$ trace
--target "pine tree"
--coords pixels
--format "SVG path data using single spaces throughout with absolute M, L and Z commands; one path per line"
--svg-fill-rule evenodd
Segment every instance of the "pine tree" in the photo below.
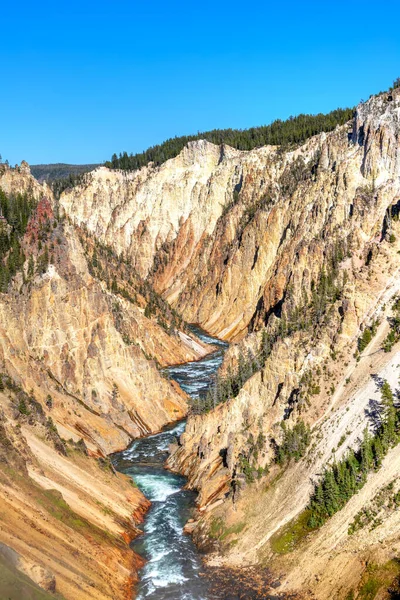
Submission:
M 176 137 L 167 140 L 163 143 L 152 147 L 141 153 L 128 155 L 127 151 L 121 152 L 118 157 L 115 152 L 109 162 L 105 163 L 109 168 L 133 170 L 137 169 L 147 164 L 151 161 L 158 165 L 173 157 L 177 156 L 188 142 L 201 139 L 205 139 L 217 145 L 225 144 L 241 150 L 248 150 L 270 144 L 285 146 L 300 143 L 313 135 L 322 131 L 332 131 L 337 124 L 343 124 L 352 118 L 352 109 L 337 109 L 328 114 L 310 115 L 302 114 L 295 117 L 291 117 L 285 121 L 277 120 L 270 124 L 245 130 L 225 129 L 198 133 L 197 135 Z
M 347 469 L 347 465 L 345 461 L 340 461 L 340 463 L 335 466 L 335 475 L 337 483 L 339 487 L 340 493 L 340 498 L 345 501 L 349 498 L 351 494 L 351 490 L 349 488 L 349 480 L 348 478 L 349 474 Z
M 397 421 L 396 409 L 394 405 L 393 393 L 388 382 L 385 380 L 381 389 L 381 400 L 383 408 L 382 438 L 382 444 L 385 450 L 392 446 L 396 439 L 396 419 Z
M 44 249 L 44 251 L 39 257 L 37 261 L 36 269 L 38 274 L 41 275 L 45 273 L 47 271 L 49 263 L 49 257 L 47 245 L 46 245 Z
M 265 362 L 265 361 L 268 357 L 271 351 L 270 337 L 269 336 L 266 329 L 263 329 L 262 334 L 261 348 L 260 352 L 262 361 Z
M 115 277 L 114 276 L 112 282 L 111 287 L 111 291 L 114 293 L 118 293 L 118 287 L 117 282 Z
M 99 266 L 99 262 L 98 261 L 96 249 L 93 250 L 91 265 L 92 263 L 93 268 L 95 269 Z
M 238 366 L 237 375 L 239 389 L 242 385 L 246 380 L 246 373 L 245 375 L 246 366 L 244 357 L 242 352 L 240 349 L 238 359 Z
M 364 435 L 363 440 L 361 446 L 361 470 L 365 478 L 367 473 L 371 470 L 374 464 L 374 459 L 372 449 L 372 440 L 367 427 L 364 430 Z
M 358 485 L 358 475 L 360 468 L 360 464 L 355 455 L 354 451 L 350 450 L 347 456 L 346 460 L 346 464 L 349 475 L 349 481 L 351 486 L 352 494 L 354 494 L 357 489 Z
M 114 381 L 112 391 L 112 402 L 114 406 L 116 405 L 119 395 L 119 391 L 118 387 Z
M 18 407 L 19 412 L 24 415 L 28 415 L 29 413 L 29 411 L 24 398 L 22 397 L 20 400 Z
M 372 447 L 374 458 L 374 460 L 376 468 L 378 468 L 381 466 L 382 460 L 385 454 L 384 448 L 381 441 L 380 436 L 375 436 L 372 443 Z
M 309 505 L 310 513 L 308 524 L 309 528 L 315 528 L 321 526 L 325 521 L 328 516 L 326 512 L 325 503 L 322 484 L 318 484 L 315 488 L 315 491 Z
M 325 475 L 323 486 L 324 503 L 325 503 L 326 510 L 329 516 L 331 516 L 340 509 L 339 488 L 336 482 L 333 471 L 328 470 Z

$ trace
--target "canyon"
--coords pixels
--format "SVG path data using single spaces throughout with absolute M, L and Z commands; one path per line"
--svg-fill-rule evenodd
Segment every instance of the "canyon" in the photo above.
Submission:
M 29 576 L 39 599 L 59 593 L 65 599 L 129 598 L 144 561 L 128 545 L 136 536 L 150 503 L 126 475 L 116 472 L 108 456 L 140 438 L 160 431 L 167 425 L 187 417 L 185 430 L 170 448 L 168 468 L 186 477 L 188 488 L 197 492 L 196 510 L 186 530 L 206 555 L 207 564 L 216 568 L 267 569 L 279 582 L 278 594 L 295 594 L 300 598 L 389 598 L 399 584 L 400 512 L 397 505 L 378 499 L 399 495 L 400 445 L 390 447 L 379 468 L 370 471 L 362 488 L 322 525 L 311 530 L 289 548 L 283 544 L 303 515 L 324 472 L 361 447 L 366 426 L 372 433 L 380 414 L 382 382 L 390 384 L 398 410 L 400 359 L 398 338 L 387 344 L 396 315 L 394 304 L 400 292 L 399 254 L 400 250 L 400 92 L 399 88 L 372 97 L 356 108 L 353 120 L 291 147 L 269 146 L 243 151 L 201 140 L 189 143 L 176 158 L 132 172 L 99 167 L 84 175 L 81 182 L 55 197 L 50 186 L 36 182 L 25 162 L 15 169 L 0 164 L 0 187 L 6 195 L 29 194 L 33 209 L 20 244 L 26 259 L 0 298 L 1 419 L 0 424 L 0 493 L 2 497 L 0 563 L 5 572 Z M 187 324 L 194 324 L 230 344 L 204 410 L 172 379 L 166 375 L 165 367 L 202 359 L 216 349 Z M 279 462 L 276 458 L 288 432 L 302 422 L 312 440 L 296 458 Z M 367 507 L 376 513 L 373 527 L 364 526 L 349 534 L 350 526 Z M 374 332 L 365 346 L 359 344 L 366 330 Z M 375 587 L 376 595 L 363 595 L 367 585 Z

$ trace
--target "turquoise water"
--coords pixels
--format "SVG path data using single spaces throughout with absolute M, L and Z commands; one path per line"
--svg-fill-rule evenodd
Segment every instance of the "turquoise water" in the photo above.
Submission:
M 208 588 L 206 579 L 201 575 L 202 565 L 199 554 L 190 536 L 183 533 L 183 527 L 190 515 L 194 504 L 195 496 L 193 492 L 182 489 L 185 483 L 185 478 L 167 471 L 164 466 L 168 453 L 168 447 L 184 430 L 186 422 L 182 421 L 158 434 L 136 440 L 126 450 L 114 456 L 114 463 L 117 469 L 133 477 L 137 485 L 152 504 L 146 516 L 143 528 L 143 534 L 133 544 L 133 549 L 148 561 L 140 572 L 140 582 L 136 591 L 138 600 L 208 600 Z M 210 337 L 196 328 L 195 333 L 205 341 L 217 345 L 217 351 L 202 360 L 168 368 L 169 376 L 176 380 L 187 393 L 200 402 L 206 393 L 214 374 L 220 365 L 227 345 Z

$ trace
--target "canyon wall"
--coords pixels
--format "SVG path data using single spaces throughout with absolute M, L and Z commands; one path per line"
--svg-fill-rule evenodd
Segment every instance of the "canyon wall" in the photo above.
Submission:
M 249 334 L 244 338 L 229 326 L 222 331 L 242 340 L 227 352 L 225 368 L 237 364 L 238 354 L 251 350 L 257 361 L 263 330 L 270 339 L 270 352 L 236 396 L 205 414 L 190 416 L 179 445 L 174 448 L 168 465 L 189 477 L 189 486 L 198 490 L 199 520 L 189 526 L 200 545 L 216 550 L 215 564 L 238 565 L 264 564 L 280 573 L 284 591 L 295 591 L 308 598 L 347 598 L 367 580 L 369 564 L 394 564 L 399 554 L 399 522 L 397 510 L 383 510 L 379 524 L 349 537 L 348 528 L 360 511 L 369 509 L 389 490 L 398 490 L 399 473 L 398 448 L 392 450 L 378 473 L 371 475 L 363 489 L 332 520 L 287 556 L 277 555 L 273 541 L 307 506 L 314 488 L 325 468 L 344 456 L 350 448 L 359 449 L 365 427 L 374 428 L 373 406 L 379 406 L 382 381 L 386 379 L 397 394 L 399 374 L 398 347 L 384 354 L 382 346 L 391 326 L 393 303 L 400 290 L 398 259 L 399 145 L 399 92 L 377 96 L 358 108 L 352 124 L 311 139 L 305 145 L 281 159 L 275 199 L 256 204 L 250 219 L 226 255 L 219 249 L 224 235 L 213 238 L 214 257 L 225 256 L 222 263 L 212 259 L 210 274 L 215 277 L 197 303 L 220 301 L 222 306 L 237 282 L 241 293 L 236 296 L 236 306 L 243 302 L 239 331 L 246 323 Z M 283 469 L 275 464 L 275 455 L 283 436 L 282 424 L 290 428 L 301 418 L 311 427 L 312 446 L 305 458 Z M 249 301 L 245 290 L 257 281 L 257 261 L 263 262 L 256 306 L 250 320 L 244 316 Z M 357 348 L 362 331 L 374 322 L 379 323 L 373 343 L 359 355 Z M 333 272 L 340 288 L 321 310 L 313 298 L 322 296 Z M 295 160 L 302 155 L 311 167 L 311 175 Z M 284 175 L 288 162 L 295 170 L 293 183 Z M 247 206 L 251 205 L 254 186 L 248 186 Z M 192 301 L 187 289 L 180 297 Z M 278 340 L 274 335 L 278 322 L 280 326 Z M 307 318 L 312 303 L 313 319 Z M 215 283 L 219 293 L 212 299 Z
M 51 570 L 67 598 L 122 597 L 133 580 L 139 560 L 115 539 L 130 539 L 146 505 L 144 497 L 110 472 L 106 455 L 186 414 L 188 401 L 181 389 L 162 376 L 158 367 L 199 358 L 211 350 L 192 334 L 184 321 L 200 324 L 211 333 L 231 342 L 220 376 L 233 381 L 226 399 L 217 387 L 209 410 L 189 416 L 185 432 L 172 451 L 168 466 L 188 476 L 188 486 L 199 491 L 196 519 L 189 527 L 199 545 L 214 552 L 208 560 L 213 564 L 269 566 L 279 577 L 284 591 L 301 592 L 306 598 L 344 598 L 360 587 L 369 563 L 392 564 L 398 556 L 398 510 L 388 510 L 376 528 L 348 536 L 348 526 L 364 506 L 372 505 L 383 490 L 398 491 L 399 469 L 398 447 L 391 449 L 380 469 L 370 474 L 363 489 L 327 523 L 288 552 L 277 551 L 277 544 L 290 524 L 302 514 L 325 467 L 359 446 L 366 426 L 373 430 L 372 406 L 379 406 L 383 378 L 397 391 L 399 352 L 397 343 L 384 354 L 382 346 L 391 326 L 393 302 L 400 290 L 398 260 L 400 180 L 399 125 L 400 92 L 395 89 L 358 106 L 353 122 L 313 137 L 299 147 L 267 147 L 244 152 L 202 141 L 192 142 L 175 158 L 158 167 L 151 164 L 136 172 L 112 171 L 102 166 L 86 176 L 82 184 L 63 192 L 58 202 L 32 179 L 26 164 L 19 170 L 3 169 L 0 184 L 8 194 L 29 190 L 38 203 L 22 243 L 27 260 L 0 301 L 0 358 L 6 386 L 2 393 L 4 427 L 3 446 L 23 449 L 25 479 L 41 500 L 44 520 L 69 510 L 85 518 L 84 540 L 105 530 L 115 537 L 98 542 L 116 549 L 123 566 L 116 586 L 95 579 L 95 565 L 102 565 L 108 553 L 80 550 L 92 560 L 87 587 L 79 581 L 79 595 L 73 596 L 66 572 L 29 542 L 33 525 L 29 523 L 21 544 L 11 537 L 11 529 L 0 541 L 28 562 L 24 572 L 33 575 L 32 564 Z M 280 466 L 275 459 L 286 430 L 301 421 L 310 428 L 311 444 L 304 456 Z M 4 488 L 11 485 L 17 498 L 23 485 L 5 465 Z M 110 480 L 115 495 L 120 485 L 125 494 L 108 507 L 103 491 Z M 365 328 L 374 326 L 373 343 L 359 352 L 358 340 Z M 83 534 L 78 518 L 72 517 L 71 545 Z M 81 479 L 98 479 L 94 503 Z M 103 596 L 92 595 L 92 584 L 101 586 Z M 69 549 L 64 548 L 70 569 L 75 568 Z M 57 524 L 57 537 L 64 537 L 65 530 Z M 248 371 L 236 385 L 240 369 Z M 95 505 L 104 505 L 102 518 Z
M 190 322 L 196 322 L 212 333 L 226 339 L 239 339 L 262 322 L 266 315 L 278 307 L 289 284 L 295 286 L 295 294 L 303 286 L 310 287 L 311 280 L 318 275 L 321 262 L 336 238 L 343 240 L 345 236 L 336 234 L 345 227 L 347 234 L 365 241 L 375 234 L 376 220 L 382 220 L 388 201 L 397 191 L 393 177 L 398 169 L 394 140 L 393 122 L 386 126 L 380 121 L 383 108 L 392 116 L 396 115 L 396 99 L 391 103 L 382 95 L 374 100 L 376 106 L 365 115 L 360 107 L 355 125 L 345 125 L 330 133 L 316 136 L 294 151 L 285 152 L 280 148 L 268 147 L 242 152 L 201 141 L 190 143 L 179 156 L 157 167 L 151 165 L 133 173 L 109 170 L 102 167 L 89 175 L 85 184 L 63 193 L 60 200 L 61 208 L 76 225 L 85 224 L 89 231 L 114 248 L 117 253 L 128 256 L 143 277 L 147 276 L 157 290 Z M 373 185 L 380 190 L 370 200 L 364 192 Z M 296 261 L 296 279 L 292 271 L 292 261 Z M 371 129 L 380 140 L 367 135 Z
M 368 416 L 368 402 L 379 402 L 379 377 L 387 378 L 395 390 L 398 374 L 397 353 L 382 354 L 381 345 L 388 334 L 392 303 L 399 290 L 397 223 L 400 193 L 399 112 L 399 89 L 372 98 L 357 108 L 353 121 L 328 133 L 318 134 L 297 148 L 267 147 L 244 152 L 203 142 L 190 143 L 179 156 L 158 167 L 150 165 L 132 174 L 100 168 L 89 175 L 84 185 L 64 192 L 60 200 L 61 209 L 76 226 L 83 226 L 131 263 L 187 321 L 201 324 L 208 332 L 233 342 L 220 372 L 226 377 L 240 365 L 240 356 L 253 356 L 252 374 L 236 395 L 205 414 L 191 415 L 178 446 L 174 448 L 168 465 L 189 477 L 189 486 L 199 491 L 197 521 L 189 526 L 199 544 L 217 551 L 216 564 L 272 564 L 286 578 L 285 589 L 303 592 L 306 597 L 327 598 L 334 594 L 344 598 L 363 579 L 369 555 L 390 561 L 396 557 L 398 532 L 396 512 L 389 517 L 390 526 L 364 535 L 359 554 L 347 534 L 347 525 L 363 504 L 399 476 L 395 450 L 378 477 L 371 476 L 363 492 L 334 518 L 338 533 L 332 546 L 328 541 L 333 525 L 326 525 L 303 547 L 284 559 L 273 552 L 270 540 L 306 508 L 315 483 L 332 457 L 339 459 L 350 448 L 358 448 L 365 426 L 373 427 Z M 292 427 L 300 419 L 311 427 L 312 447 L 305 458 L 283 470 L 273 461 L 285 427 Z M 379 323 L 375 352 L 359 355 L 356 344 L 364 328 Z M 346 563 L 348 567 L 339 588 L 334 574 Z M 224 543 L 214 539 L 221 521 Z M 294 568 L 296 561 L 308 568 Z
M 146 315 L 146 298 L 139 294 L 131 297 L 125 290 L 111 288 L 105 280 L 91 273 L 92 267 L 82 233 L 56 214 L 56 206 L 50 190 L 34 181 L 25 162 L 15 170 L 2 165 L 0 187 L 10 199 L 26 192 L 32 205 L 32 212 L 23 237 L 8 250 L 7 264 L 12 264 L 10 254 L 23 252 L 26 260 L 0 299 L 0 491 L 2 506 L 0 544 L 3 568 L 9 574 L 18 569 L 45 589 L 58 592 L 67 598 L 86 599 L 129 598 L 142 560 L 129 549 L 129 541 L 138 534 L 137 526 L 149 504 L 128 478 L 115 473 L 107 455 L 128 445 L 132 439 L 160 430 L 163 426 L 184 416 L 187 411 L 187 396 L 177 385 L 162 376 L 158 366 L 197 359 L 211 350 L 188 330 L 182 330 L 164 314 L 161 324 L 153 314 Z M 118 267 L 106 264 L 106 275 L 118 277 Z M 8 236 L 12 228 L 3 217 L 0 227 Z M 14 585 L 21 585 L 21 599 L 29 586 L 14 578 Z M 145 289 L 155 303 L 157 299 L 149 287 Z

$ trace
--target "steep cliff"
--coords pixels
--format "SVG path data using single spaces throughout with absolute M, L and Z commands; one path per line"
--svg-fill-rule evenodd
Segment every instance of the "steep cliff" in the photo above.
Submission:
M 185 415 L 186 405 L 184 396 L 159 374 L 155 366 L 146 359 L 139 347 L 125 342 L 115 325 L 111 303 L 119 301 L 119 310 L 123 311 L 123 300 L 116 300 L 89 275 L 82 249 L 72 228 L 67 225 L 58 225 L 49 233 L 48 244 L 54 247 L 50 263 L 43 274 L 37 275 L 23 283 L 21 274 L 1 304 L 1 341 L 2 357 L 5 370 L 27 390 L 33 389 L 38 398 L 50 394 L 53 398 L 53 418 L 60 421 L 67 437 L 74 432 L 86 432 L 87 438 L 107 453 L 124 447 L 131 437 L 158 430 L 165 424 Z
M 99 461 L 88 456 L 85 445 L 61 439 L 53 422 L 46 415 L 40 403 L 10 380 L 3 377 L 2 382 L 0 432 L 0 491 L 1 503 L 0 554 L 3 567 L 0 585 L 0 595 L 15 599 L 48 597 L 33 593 L 33 582 L 54 596 L 55 592 L 64 598 L 91 599 L 130 598 L 132 584 L 137 578 L 137 572 L 142 560 L 130 550 L 128 543 L 137 533 L 137 526 L 149 504 L 125 476 L 113 473 L 105 460 Z M 19 571 L 30 579 L 21 578 Z
M 140 275 L 145 278 L 152 268 L 157 251 L 164 245 L 175 239 L 184 224 L 192 231 L 192 237 L 188 234 L 185 256 L 181 258 L 186 266 L 190 263 L 192 253 L 202 236 L 212 232 L 216 222 L 222 211 L 229 175 L 223 168 L 225 152 L 213 144 L 202 141 L 189 144 L 178 157 L 167 162 L 160 167 L 147 166 L 139 171 L 132 172 L 112 171 L 102 166 L 88 175 L 84 184 L 64 192 L 60 199 L 61 209 L 78 225 L 84 224 L 90 234 L 94 235 L 102 242 L 112 247 L 118 255 L 126 254 Z M 238 154 L 228 147 L 225 153 L 229 156 Z
M 297 548 L 293 559 L 278 560 L 271 539 L 306 508 L 316 483 L 332 457 L 339 459 L 351 448 L 358 449 L 366 424 L 373 430 L 369 400 L 379 406 L 379 376 L 389 380 L 394 391 L 398 375 L 396 349 L 383 355 L 380 349 L 390 329 L 392 304 L 399 290 L 398 264 L 399 162 L 399 89 L 372 98 L 357 108 L 353 122 L 313 137 L 299 147 L 264 147 L 246 153 L 204 142 L 191 142 L 178 156 L 159 167 L 152 165 L 131 173 L 100 168 L 87 177 L 85 184 L 64 192 L 60 199 L 61 209 L 75 225 L 83 226 L 125 260 L 131 261 L 137 270 L 187 321 L 198 323 L 215 335 L 235 342 L 229 350 L 205 414 L 190 416 L 179 446 L 171 453 L 170 466 L 189 477 L 189 486 L 199 490 L 198 502 L 202 517 L 190 527 L 199 543 L 225 553 L 225 564 L 267 562 L 286 575 L 287 587 L 322 599 L 340 592 L 334 575 L 338 565 L 349 564 L 340 589 L 341 598 L 362 585 L 368 555 L 389 561 L 397 557 L 398 524 L 396 511 L 389 516 L 390 527 L 363 535 L 362 550 L 349 561 L 357 542 L 347 536 L 347 524 L 364 503 L 372 501 L 378 487 L 390 485 L 398 475 L 398 467 L 386 468 L 390 458 L 338 515 L 312 535 L 308 546 Z M 297 463 L 276 463 L 286 434 L 302 420 L 311 430 L 311 449 L 297 455 Z M 375 333 L 376 354 L 360 352 L 359 339 L 367 329 Z M 341 524 L 335 546 L 327 543 L 334 522 Z M 293 569 L 296 560 L 308 568 Z M 377 542 L 383 545 L 381 554 L 375 552 Z
M 377 502 L 376 498 L 389 488 L 393 498 L 398 487 L 399 470 L 398 447 L 392 449 L 380 469 L 369 477 L 364 487 L 328 523 L 294 547 L 293 555 L 280 547 L 286 536 L 294 536 L 293 521 L 308 505 L 314 486 L 333 459 L 339 461 L 351 448 L 359 449 L 365 426 L 374 431 L 382 414 L 381 387 L 384 379 L 397 394 L 399 371 L 397 346 L 381 348 L 393 324 L 392 305 L 400 289 L 398 264 L 399 136 L 399 91 L 383 94 L 358 107 L 353 124 L 316 137 L 294 151 L 274 157 L 274 174 L 254 170 L 250 181 L 245 177 L 238 201 L 219 222 L 220 234 L 211 240 L 209 278 L 202 283 L 206 289 L 197 306 L 207 302 L 211 309 L 208 319 L 212 331 L 215 314 L 226 319 L 227 306 L 236 296 L 235 308 L 222 333 L 241 337 L 246 327 L 251 332 L 227 353 L 224 375 L 238 368 L 238 356 L 251 352 L 253 365 L 236 397 L 218 405 L 208 413 L 190 417 L 179 446 L 173 451 L 169 465 L 189 476 L 189 485 L 199 490 L 200 521 L 191 527 L 199 543 L 223 553 L 223 564 L 245 564 L 264 563 L 275 567 L 286 583 L 284 588 L 299 591 L 309 598 L 347 597 L 359 592 L 373 574 L 365 565 L 397 565 L 399 534 L 398 511 L 387 508 L 372 528 L 361 529 L 354 537 L 347 534 L 348 527 L 362 509 Z M 278 451 L 285 438 L 282 423 L 289 431 L 301 418 L 311 427 L 311 448 L 290 463 L 277 464 Z M 234 226 L 228 242 L 222 241 L 243 201 L 250 215 L 243 227 Z M 396 567 L 376 567 L 377 591 L 396 577 Z M 368 327 L 376 336 L 366 350 L 358 340 Z M 267 199 L 254 194 L 268 179 L 270 187 Z M 194 302 L 186 289 L 185 301 Z M 218 294 L 211 299 L 216 281 Z
M 230 284 L 221 285 L 221 290 L 231 290 L 235 284 L 242 293 L 235 305 L 241 304 L 244 311 L 248 305 L 246 294 L 257 279 L 257 269 L 251 270 L 247 251 L 258 249 L 256 265 L 261 261 L 263 282 L 257 289 L 260 294 L 250 322 L 251 333 L 242 342 L 231 347 L 225 362 L 237 365 L 238 350 L 251 351 L 259 367 L 255 376 L 247 383 L 254 388 L 246 397 L 246 383 L 233 405 L 244 402 L 238 414 L 242 420 L 245 404 L 249 413 L 249 404 L 262 393 L 276 406 L 281 405 L 273 420 L 283 416 L 282 411 L 291 399 L 290 413 L 301 399 L 300 382 L 302 375 L 322 364 L 327 355 L 352 348 L 363 326 L 370 323 L 378 308 L 376 299 L 390 292 L 393 297 L 397 291 L 397 255 L 396 237 L 391 230 L 398 225 L 392 218 L 398 213 L 399 181 L 399 156 L 397 140 L 399 93 L 390 101 L 382 95 L 359 107 L 351 131 L 345 126 L 330 134 L 318 136 L 279 161 L 281 168 L 274 199 L 270 199 L 267 207 L 257 204 L 241 235 L 230 249 L 226 267 L 237 260 L 237 277 L 229 276 Z M 270 348 L 266 355 L 260 350 L 262 332 Z M 221 236 L 216 236 L 214 244 L 220 243 Z M 258 245 L 253 243 L 256 236 L 260 238 Z M 190 421 L 185 434 L 189 437 Z M 231 431 L 239 430 L 236 422 Z M 261 259 L 267 255 L 267 265 Z M 223 307 L 226 301 L 223 297 L 220 301 Z M 304 402 L 300 402 L 302 410 L 306 407 Z M 250 193 L 257 184 L 251 184 Z
M 188 527 L 201 547 L 212 551 L 211 564 L 268 566 L 279 576 L 283 590 L 318 599 L 362 597 L 363 586 L 374 586 L 383 599 L 399 574 L 399 457 L 398 430 L 383 447 L 380 437 L 372 449 L 370 438 L 387 426 L 385 412 L 398 413 L 399 346 L 399 245 L 400 179 L 399 122 L 400 90 L 370 98 L 357 108 L 353 121 L 328 133 L 317 134 L 301 146 L 259 148 L 246 153 L 200 141 L 192 142 L 176 157 L 157 167 L 151 164 L 135 172 L 112 171 L 102 166 L 84 177 L 84 183 L 63 192 L 57 204 L 61 218 L 53 216 L 53 203 L 43 199 L 47 191 L 33 183 L 33 197 L 40 201 L 21 244 L 27 259 L 0 301 L 0 355 L 10 392 L 7 420 L 21 434 L 30 482 L 59 490 L 72 509 L 98 526 L 100 522 L 89 501 L 79 501 L 60 475 L 66 470 L 77 485 L 77 466 L 69 455 L 84 442 L 90 454 L 101 457 L 126 445 L 132 437 L 149 433 L 186 414 L 188 401 L 181 390 L 163 377 L 156 367 L 197 358 L 210 350 L 191 334 L 184 321 L 198 323 L 212 333 L 232 342 L 219 376 L 201 414 L 191 414 L 179 443 L 172 450 L 168 466 L 188 476 L 188 486 L 199 491 L 197 520 Z M 311 519 L 310 503 L 326 473 L 339 473 L 340 462 L 352 456 L 355 486 L 343 501 L 331 480 L 334 508 L 317 523 Z M 28 191 L 30 177 L 24 165 L 24 173 L 3 172 L 6 192 Z M 395 395 L 389 411 L 381 397 L 384 380 Z M 145 504 L 139 494 L 134 500 L 137 521 Z M 28 420 L 36 402 L 42 408 L 38 418 Z M 17 395 L 30 394 L 26 411 Z M 372 465 L 365 467 L 367 442 Z M 40 432 L 52 450 L 43 450 Z
M 43 196 L 52 197 L 52 193 L 46 184 L 42 185 L 33 177 L 31 176 L 30 167 L 26 161 L 22 161 L 20 166 L 13 169 L 4 164 L 0 164 L 0 170 L 1 188 L 5 193 L 9 195 L 29 192 L 37 201 Z
M 119 269 L 111 257 L 99 257 L 100 274 L 91 263 L 92 256 L 84 234 L 59 217 L 49 189 L 33 180 L 25 163 L 19 169 L 2 166 L 0 175 L 1 201 L 5 211 L 0 223 L 1 239 L 0 348 L 0 381 L 1 433 L 0 490 L 2 505 L 0 541 L 8 575 L 12 578 L 15 567 L 46 589 L 59 592 L 68 599 L 128 598 L 142 560 L 130 550 L 128 543 L 137 533 L 136 527 L 149 503 L 127 478 L 114 473 L 107 454 L 127 446 L 132 438 L 160 430 L 165 424 L 183 417 L 187 410 L 187 396 L 172 382 L 162 376 L 157 366 L 197 359 L 209 351 L 209 347 L 198 340 L 147 285 L 133 298 L 139 283 L 126 281 L 125 287 L 109 285 L 109 278 L 119 282 Z M 16 588 L 27 594 L 26 581 L 15 579 Z M 163 308 L 162 322 L 158 316 Z
M 396 169 L 392 126 L 381 129 L 382 140 L 374 145 L 367 131 L 376 126 L 373 114 L 384 110 L 395 119 L 396 94 L 391 102 L 383 95 L 374 100 L 377 106 L 365 117 L 360 109 L 353 129 L 346 125 L 328 134 L 322 133 L 295 150 L 286 152 L 280 148 L 268 147 L 242 152 L 204 142 L 193 142 L 177 157 L 158 167 L 149 166 L 132 173 L 99 169 L 91 173 L 85 184 L 63 193 L 59 204 L 73 222 L 85 225 L 90 232 L 130 259 L 143 277 L 148 276 L 155 288 L 190 322 L 197 322 L 213 333 L 227 339 L 238 339 L 258 325 L 273 310 L 278 311 L 290 278 L 295 294 L 304 285 L 308 291 L 312 280 L 318 277 L 321 264 L 337 238 L 345 243 L 346 237 L 338 233 L 344 226 L 355 244 L 373 235 L 377 220 L 383 218 L 388 195 L 394 194 L 397 183 L 391 181 Z M 379 187 L 379 194 L 369 201 L 367 187 Z M 296 280 L 292 274 L 292 261 L 298 262 Z M 361 232 L 355 232 L 361 222 Z

